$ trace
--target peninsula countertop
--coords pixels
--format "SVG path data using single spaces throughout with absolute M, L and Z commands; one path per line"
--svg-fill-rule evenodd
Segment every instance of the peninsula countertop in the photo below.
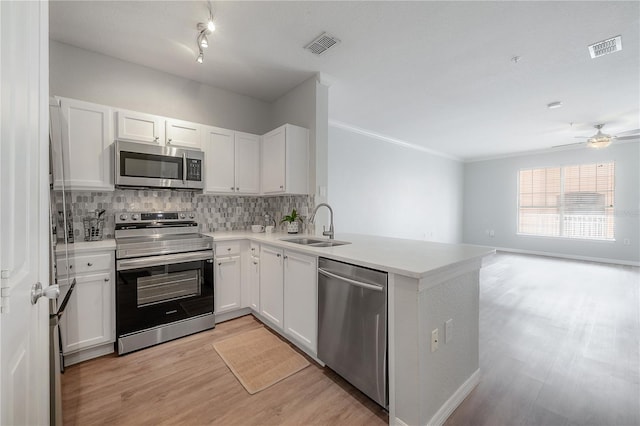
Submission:
M 419 279 L 436 272 L 466 262 L 479 259 L 494 253 L 495 249 L 488 247 L 463 244 L 451 244 L 368 235 L 356 234 L 337 234 L 336 241 L 347 241 L 351 244 L 330 247 L 315 247 L 288 242 L 283 240 L 302 237 L 317 238 L 323 238 L 318 236 L 303 234 L 271 233 L 254 233 L 250 231 L 225 231 L 221 232 L 204 233 L 217 241 L 225 241 L 246 239 L 257 242 L 350 263 Z

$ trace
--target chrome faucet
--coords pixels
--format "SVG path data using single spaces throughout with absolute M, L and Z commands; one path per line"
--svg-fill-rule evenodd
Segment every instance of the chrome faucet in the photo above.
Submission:
M 325 203 L 321 203 L 316 206 L 309 220 L 312 224 L 313 223 L 317 212 L 320 207 L 324 206 L 328 208 L 330 213 L 330 226 L 328 231 L 326 231 L 324 225 L 322 235 L 325 236 L 329 236 L 330 239 L 334 239 L 334 232 L 333 215 L 333 211 L 331 207 L 327 204 Z

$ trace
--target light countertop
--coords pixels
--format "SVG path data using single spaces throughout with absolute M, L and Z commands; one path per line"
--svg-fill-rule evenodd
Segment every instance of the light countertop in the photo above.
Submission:
M 75 253 L 99 251 L 110 250 L 115 250 L 116 246 L 115 239 L 110 238 L 97 241 L 80 241 L 73 243 L 69 244 L 69 250 L 71 250 Z M 55 248 L 56 254 L 63 253 L 65 245 L 58 243 Z
M 218 241 L 245 239 L 332 259 L 360 265 L 371 268 L 416 278 L 421 278 L 446 268 L 473 260 L 480 259 L 495 252 L 494 248 L 462 244 L 450 244 L 357 234 L 339 234 L 334 238 L 338 241 L 347 241 L 352 243 L 346 245 L 331 247 L 313 247 L 282 241 L 282 239 L 306 237 L 315 238 L 324 238 L 312 235 L 302 234 L 272 233 L 253 233 L 249 231 L 230 231 L 222 232 L 205 233 Z

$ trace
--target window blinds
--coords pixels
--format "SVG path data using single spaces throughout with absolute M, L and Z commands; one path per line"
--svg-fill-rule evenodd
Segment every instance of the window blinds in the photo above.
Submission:
M 519 176 L 518 234 L 558 237 L 610 240 L 614 238 L 614 181 L 615 171 L 614 162 L 521 170 Z

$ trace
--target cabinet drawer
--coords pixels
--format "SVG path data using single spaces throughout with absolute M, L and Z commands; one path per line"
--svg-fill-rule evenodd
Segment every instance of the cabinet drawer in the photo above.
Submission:
M 231 242 L 216 243 L 215 253 L 217 257 L 229 255 L 240 254 L 240 241 L 233 241 Z
M 89 273 L 101 271 L 108 271 L 114 268 L 114 263 L 112 253 L 102 253 L 100 254 L 96 254 L 76 256 L 71 259 L 68 266 L 66 261 L 63 260 L 58 262 L 57 267 L 59 276 L 64 276 L 68 274 L 68 267 L 77 274 Z

